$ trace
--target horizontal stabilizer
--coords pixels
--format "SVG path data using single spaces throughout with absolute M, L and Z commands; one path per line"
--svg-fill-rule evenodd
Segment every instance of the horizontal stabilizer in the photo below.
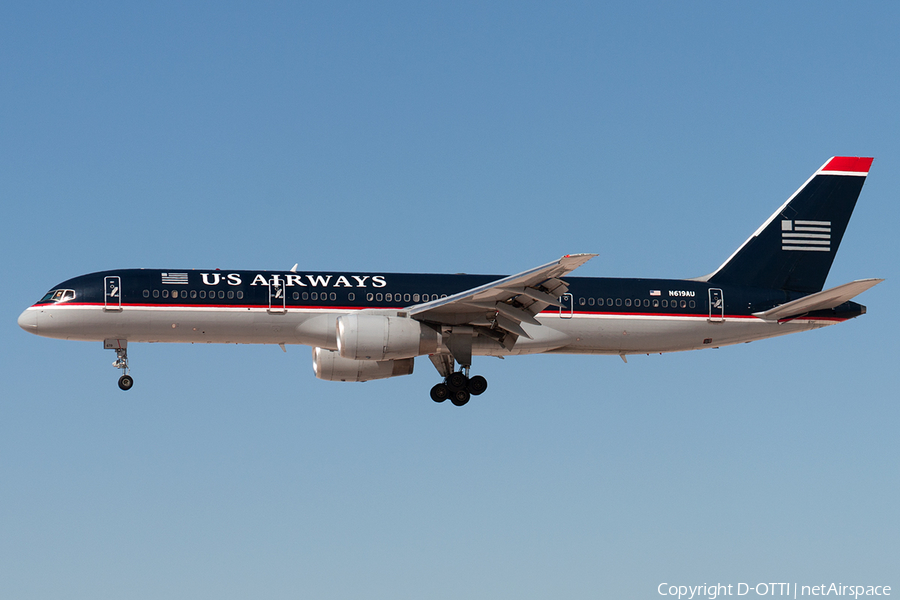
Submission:
M 766 321 L 775 321 L 804 314 L 813 311 L 831 309 L 840 305 L 885 280 L 873 278 L 855 281 L 809 295 L 804 297 L 775 307 L 766 311 L 753 313 L 754 316 Z

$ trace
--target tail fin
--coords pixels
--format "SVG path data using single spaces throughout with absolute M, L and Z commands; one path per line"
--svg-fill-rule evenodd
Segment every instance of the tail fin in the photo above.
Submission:
M 873 158 L 845 157 L 833 157 L 818 170 L 716 271 L 702 279 L 718 284 L 731 284 L 811 293 L 821 291 L 872 163 Z

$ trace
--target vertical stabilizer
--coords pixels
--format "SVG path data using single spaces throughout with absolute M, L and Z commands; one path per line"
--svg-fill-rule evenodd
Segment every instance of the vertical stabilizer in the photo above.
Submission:
M 857 157 L 833 157 L 818 170 L 715 272 L 704 279 L 717 284 L 729 284 L 812 293 L 822 290 L 873 159 Z

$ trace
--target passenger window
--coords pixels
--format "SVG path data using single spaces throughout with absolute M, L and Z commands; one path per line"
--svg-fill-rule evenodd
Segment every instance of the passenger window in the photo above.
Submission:
M 598 298 L 597 301 L 597 305 L 600 306 L 604 306 L 604 299 L 602 298 Z
M 303 292 L 302 295 L 302 300 L 304 300 L 304 301 L 309 299 L 309 295 L 307 292 Z
M 143 293 L 143 297 L 145 298 L 149 298 L 150 296 L 150 291 L 148 290 L 144 290 Z
M 239 290 L 236 294 L 238 299 L 242 299 L 243 297 L 243 292 Z
M 385 296 L 385 300 L 389 302 L 392 301 L 392 297 L 393 298 L 391 293 L 386 293 Z
M 159 290 L 153 290 L 153 292 L 152 293 L 154 298 L 159 298 Z
M 650 302 L 648 299 L 644 299 L 643 301 L 643 305 L 644 307 L 648 307 L 650 306 Z
M 589 298 L 588 301 L 588 305 L 590 306 L 594 306 L 595 302 L 595 299 L 593 298 Z
M 406 293 L 408 294 L 404 294 L 403 298 L 404 302 L 410 302 L 411 298 L 410 294 Z
M 689 303 L 690 308 L 694 309 L 696 305 L 694 300 L 691 300 Z
M 626 299 L 625 300 L 625 305 L 626 307 L 630 307 L 632 302 L 630 298 Z
M 383 294 L 381 293 L 377 293 L 375 297 L 378 302 L 382 301 L 383 299 Z
M 234 297 L 234 292 L 232 291 L 228 291 L 227 294 L 228 299 L 233 299 Z
M 355 301 L 355 294 L 352 292 L 351 291 L 348 295 L 348 300 L 352 302 L 353 301 Z
M 654 301 L 653 299 L 653 306 L 654 308 L 658 308 L 660 303 L 659 300 L 655 299 Z
M 682 309 L 686 308 L 686 302 L 685 300 L 681 300 L 680 302 L 680 306 Z
M 312 292 L 311 295 L 311 299 L 315 301 L 316 300 L 318 300 L 318 293 L 316 292 Z
M 622 300 L 621 298 L 617 298 L 615 301 L 615 305 L 618 307 L 622 305 Z
M 167 290 L 163 290 L 162 294 L 163 298 L 168 298 L 169 294 L 169 291 Z
M 584 298 L 582 297 L 580 297 L 579 300 L 579 305 L 584 306 L 586 302 Z
M 336 299 L 336 294 L 335 292 L 331 292 L 329 295 L 329 299 L 332 301 L 335 301 Z M 323 295 L 324 297 L 324 292 Z
M 224 291 L 220 291 L 222 290 L 218 291 L 218 298 L 220 299 L 224 299 L 225 295 Z
M 295 292 L 297 291 L 293 292 L 292 296 L 295 301 L 298 300 L 299 300 L 300 297 L 299 292 Z
M 663 308 L 667 308 L 668 306 L 668 301 L 664 299 L 661 302 Z
M 367 293 L 366 300 L 369 302 L 373 301 L 374 297 L 373 293 Z
M 419 298 L 420 298 L 419 294 L 413 294 L 413 302 L 419 302 Z
M 193 299 L 195 299 L 197 297 L 197 293 L 196 290 L 192 290 L 190 293 L 190 297 Z

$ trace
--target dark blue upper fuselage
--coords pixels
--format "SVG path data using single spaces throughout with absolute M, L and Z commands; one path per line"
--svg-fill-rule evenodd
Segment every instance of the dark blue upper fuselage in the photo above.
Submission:
M 502 278 L 495 275 L 248 271 L 125 269 L 86 274 L 66 281 L 50 290 L 74 290 L 74 298 L 65 301 L 88 305 L 228 307 L 268 308 L 369 309 L 400 309 L 464 291 Z M 709 316 L 711 305 L 721 298 L 724 303 L 724 315 L 747 316 L 804 296 L 798 292 L 713 284 L 694 280 L 565 277 L 570 293 L 564 299 L 565 309 L 549 308 L 570 314 L 589 313 Z M 840 319 L 853 318 L 865 311 L 858 303 L 848 302 L 836 308 L 815 312 L 815 316 Z M 47 296 L 39 303 L 55 301 Z

